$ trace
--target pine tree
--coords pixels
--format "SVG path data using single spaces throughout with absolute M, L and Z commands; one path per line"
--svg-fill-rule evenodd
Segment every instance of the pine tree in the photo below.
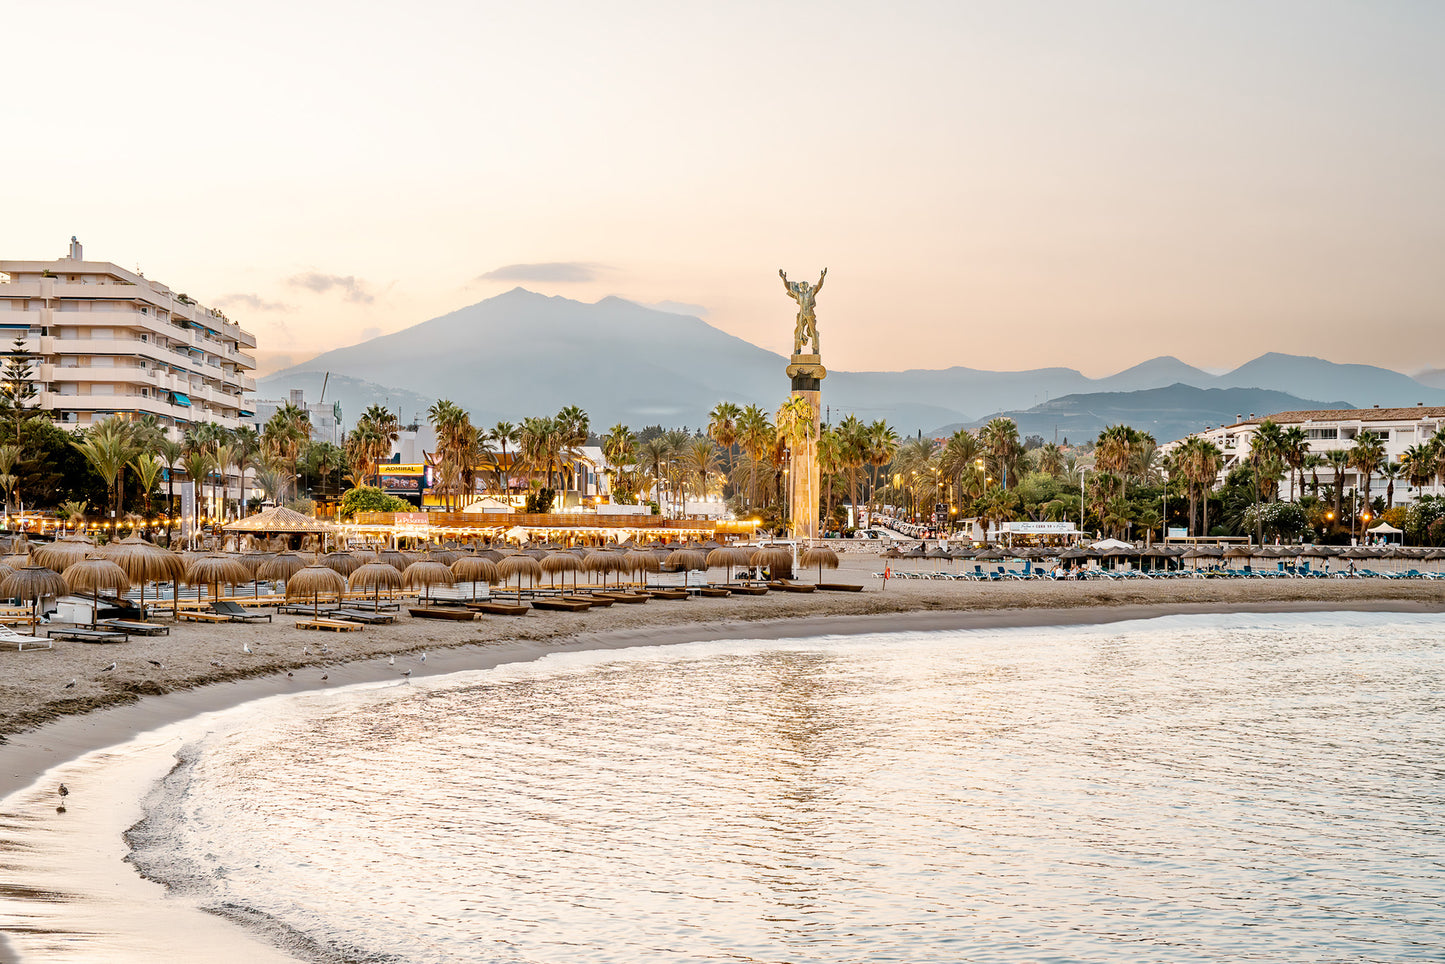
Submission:
M 33 382 L 34 358 L 25 345 L 26 337 L 23 333 L 17 335 L 0 371 L 0 414 L 14 429 L 13 436 L 17 444 L 21 442 L 21 426 L 26 419 L 40 407 L 35 401 L 37 391 Z

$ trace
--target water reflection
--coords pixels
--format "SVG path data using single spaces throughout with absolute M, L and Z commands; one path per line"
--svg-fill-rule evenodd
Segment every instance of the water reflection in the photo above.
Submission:
M 172 840 L 207 868 L 213 900 L 248 905 L 328 941 L 400 960 L 637 961 L 708 959 L 778 961 L 1203 961 L 1428 960 L 1438 942 L 1445 846 L 1440 836 L 1445 633 L 1430 620 L 1331 616 L 1179 620 L 1072 631 L 1006 632 L 695 647 L 582 657 L 501 671 L 431 690 L 421 686 L 336 695 L 217 736 L 196 765 Z

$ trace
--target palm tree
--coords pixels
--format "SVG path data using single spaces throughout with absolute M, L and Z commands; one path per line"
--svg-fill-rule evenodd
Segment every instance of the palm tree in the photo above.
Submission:
M 1015 421 L 1004 416 L 992 420 L 979 430 L 978 441 L 985 454 L 988 470 L 1007 488 L 1011 487 L 1007 477 L 1012 468 L 1014 476 L 1013 485 L 1018 483 L 1017 463 L 1023 451 Z
M 156 454 L 166 468 L 167 494 L 166 514 L 167 520 L 166 529 L 167 545 L 171 540 L 174 499 L 174 479 L 175 469 L 181 464 L 184 448 L 180 441 L 164 438 L 156 443 Z
M 245 509 L 246 473 L 257 466 L 261 449 L 260 433 L 253 426 L 240 426 L 230 432 L 233 455 L 233 464 L 237 467 L 241 504 L 240 515 L 244 517 Z
M 870 523 L 875 513 L 879 469 L 893 461 L 900 441 L 895 430 L 887 424 L 885 420 L 880 419 L 873 422 L 868 428 L 867 441 L 867 460 L 872 469 L 872 487 L 870 491 L 869 514 Z
M 1384 461 L 1385 449 L 1382 439 L 1373 433 L 1366 431 L 1359 433 L 1349 451 L 1349 463 L 1360 474 L 1365 506 L 1369 507 L 1370 501 L 1371 477 Z
M 710 414 L 707 429 L 708 436 L 725 451 L 727 459 L 727 471 L 730 476 L 733 466 L 732 448 L 738 438 L 738 421 L 743 411 L 735 404 L 725 401 L 717 404 Z
M 1429 442 L 1410 446 L 1402 455 L 1403 470 L 1408 484 L 1413 487 L 1423 489 L 1435 476 L 1437 463 L 1434 450 Z
M 663 506 L 662 485 L 666 476 L 666 470 L 672 456 L 670 445 L 666 437 L 662 435 L 658 435 L 638 445 L 637 459 L 647 473 L 654 488 L 654 498 L 661 513 Z
M 868 461 L 869 437 L 869 427 L 850 413 L 837 427 L 839 465 L 848 477 L 848 492 L 853 522 L 857 524 L 860 517 L 858 510 L 858 472 Z
M 193 501 L 192 533 L 199 532 L 199 514 L 201 503 L 199 487 L 210 472 L 214 465 L 214 459 L 210 451 L 200 445 L 191 445 L 186 447 L 181 463 L 188 476 L 197 487 L 197 498 Z
M 612 427 L 602 439 L 603 454 L 608 466 L 607 471 L 611 479 L 612 492 L 619 502 L 630 503 L 635 501 L 636 481 L 628 469 L 637 463 L 637 442 L 627 425 L 619 423 Z
M 136 451 L 129 429 L 129 424 L 121 415 L 113 415 L 85 431 L 80 441 L 72 443 L 87 459 L 106 483 L 110 500 L 110 511 L 113 519 L 118 513 L 120 504 L 122 480 L 126 464 Z
M 1119 482 L 1119 497 L 1123 497 L 1125 489 L 1124 479 L 1130 464 L 1130 452 L 1133 430 L 1127 425 L 1121 424 L 1107 427 L 1097 438 L 1095 452 L 1095 467 L 1098 473 L 1106 474 L 1117 478 Z
M 776 431 L 767 414 L 757 406 L 749 404 L 737 419 L 737 442 L 750 459 L 749 509 L 755 508 L 757 503 L 757 465 L 766 455 L 772 447 L 776 437 Z
M 800 457 L 805 450 L 816 443 L 817 411 L 809 399 L 801 395 L 792 395 L 779 408 L 775 416 L 778 440 L 784 443 L 795 466 L 799 463 Z M 804 520 L 792 519 L 795 531 Z M 816 521 L 817 507 L 811 506 L 810 510 Z M 795 476 L 793 480 L 794 487 L 803 482 Z
M 701 500 L 706 498 L 709 490 L 709 480 L 718 469 L 720 461 L 717 446 L 711 438 L 695 438 L 688 447 L 685 454 L 686 469 L 692 479 L 696 484 L 696 492 Z
M 294 494 L 297 466 L 302 449 L 310 438 L 311 426 L 309 411 L 288 402 L 279 407 L 267 422 L 262 434 L 263 447 L 274 460 L 288 471 L 286 478 L 287 486 Z
M 590 436 L 590 419 L 586 412 L 576 406 L 567 406 L 560 410 L 554 421 L 557 433 L 559 468 L 570 489 L 577 490 L 575 465 L 580 461 L 586 461 L 581 450 Z
M 1056 479 L 1062 475 L 1065 465 L 1064 452 L 1057 443 L 1047 443 L 1038 450 L 1038 466 L 1040 471 Z
M 501 459 L 499 465 L 499 474 L 504 480 L 502 486 L 504 493 L 509 496 L 511 487 L 510 480 L 511 460 L 509 460 L 507 447 L 509 443 L 515 445 L 518 441 L 519 436 L 517 427 L 513 423 L 506 421 L 498 421 L 489 432 L 490 438 L 499 444 L 501 452 Z
M 1351 465 L 1350 451 L 1343 449 L 1336 449 L 1325 453 L 1326 459 L 1334 470 L 1334 504 L 1333 513 L 1336 521 L 1342 520 L 1343 476 L 1345 469 Z
M 144 509 L 147 521 L 147 531 L 149 531 L 151 515 L 151 495 L 155 488 L 163 467 L 161 460 L 151 453 L 140 453 L 131 460 L 130 465 L 135 472 L 143 493 Z
M 1380 467 L 1381 476 L 1388 481 L 1386 495 L 1387 509 L 1393 508 L 1393 498 L 1395 482 L 1403 473 L 1403 467 L 1401 463 L 1386 461 Z
M 1279 456 L 1291 471 L 1290 482 L 1290 499 L 1294 502 L 1296 480 L 1299 479 L 1301 494 L 1303 490 L 1302 472 L 1310 452 L 1308 435 L 1304 428 L 1296 425 L 1283 431 L 1280 437 Z

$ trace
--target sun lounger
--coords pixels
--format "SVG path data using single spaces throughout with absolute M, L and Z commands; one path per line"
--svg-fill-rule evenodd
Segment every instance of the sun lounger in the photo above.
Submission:
M 78 627 L 62 627 L 47 629 L 47 634 L 50 638 L 93 643 L 117 643 L 128 642 L 129 634 L 123 631 L 111 629 L 107 630 Z
M 327 630 L 337 632 L 359 631 L 364 627 L 359 623 L 339 620 L 325 619 L 301 620 L 295 624 L 297 629 L 310 630 Z
M 574 600 L 586 602 L 590 608 L 607 608 L 614 604 L 617 600 L 604 594 L 590 593 L 585 595 L 568 595 L 561 597 L 565 600 Z
M 816 588 L 815 584 L 799 583 L 783 580 L 769 582 L 769 588 L 777 590 L 798 593 L 809 593 L 814 592 Z
M 697 590 L 697 595 L 708 598 L 728 598 L 732 596 L 732 592 L 725 588 L 709 586 L 704 586 Z
M 576 612 L 586 612 L 590 607 L 591 603 L 577 599 L 549 598 L 537 598 L 532 601 L 533 608 L 541 610 Z
M 98 625 L 129 633 L 133 635 L 152 636 L 170 635 L 170 627 L 161 624 L 118 619 L 101 620 Z
M 491 615 L 512 616 L 524 616 L 531 607 L 525 604 L 507 603 L 492 601 L 479 601 L 468 604 L 468 608 L 477 612 Z
M 816 583 L 816 589 L 820 591 L 847 592 L 862 592 L 863 586 L 858 584 Z
M 735 584 L 730 583 L 725 585 L 721 588 L 726 588 L 731 594 L 753 595 L 757 596 L 764 595 L 769 591 L 767 585 L 757 585 Z
M 23 652 L 26 648 L 35 649 L 40 648 L 53 649 L 53 642 L 49 639 L 21 634 L 7 628 L 0 628 L 0 645 L 9 646 L 13 645 L 18 652 Z
M 178 613 L 179 620 L 198 622 L 217 623 L 232 622 L 231 617 L 210 611 L 198 610 L 183 610 Z
M 475 619 L 476 614 L 465 608 L 429 607 L 409 607 L 408 611 L 413 618 L 439 619 L 461 621 L 470 621 Z
M 645 604 L 650 597 L 644 594 L 628 592 L 614 592 L 602 591 L 591 594 L 595 597 L 608 598 L 615 602 L 627 604 Z
M 211 602 L 212 611 L 236 621 L 249 622 L 264 619 L 269 623 L 272 619 L 272 614 L 263 612 L 259 610 L 251 610 L 232 602 L 221 600 Z
M 328 613 L 328 618 L 339 619 L 369 625 L 389 624 L 395 621 L 397 614 L 388 612 L 371 612 L 349 608 L 334 610 Z
M 652 599 L 669 600 L 680 600 L 689 598 L 689 594 L 684 589 L 672 589 L 659 588 L 647 590 Z

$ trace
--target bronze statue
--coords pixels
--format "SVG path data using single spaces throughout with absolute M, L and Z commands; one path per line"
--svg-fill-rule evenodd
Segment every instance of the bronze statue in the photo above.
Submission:
M 816 285 L 810 285 L 805 282 L 790 282 L 782 269 L 778 270 L 788 293 L 798 304 L 799 308 L 797 316 L 794 337 L 794 355 L 802 354 L 808 341 L 811 340 L 814 355 L 820 354 L 818 334 L 815 311 L 815 296 L 822 287 L 828 270 L 825 266 Z

